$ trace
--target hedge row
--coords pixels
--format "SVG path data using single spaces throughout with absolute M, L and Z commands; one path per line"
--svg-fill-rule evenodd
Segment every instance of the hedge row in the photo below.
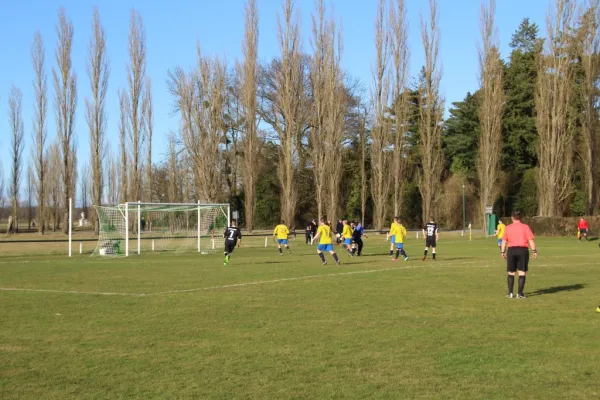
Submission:
M 571 236 L 575 237 L 577 234 L 577 225 L 580 217 L 535 217 L 533 218 L 524 218 L 522 221 L 530 226 L 535 235 L 540 236 Z M 589 224 L 591 235 L 596 236 L 600 235 L 600 216 L 591 216 L 589 217 L 584 217 Z M 502 221 L 506 224 L 511 224 L 511 218 L 502 218 Z

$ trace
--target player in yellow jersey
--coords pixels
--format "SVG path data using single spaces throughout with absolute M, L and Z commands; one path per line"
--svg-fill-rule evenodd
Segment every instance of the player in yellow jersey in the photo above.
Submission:
M 395 238 L 396 254 L 392 261 L 397 261 L 400 254 L 403 256 L 405 261 L 408 261 L 409 258 L 407 254 L 404 249 L 404 245 L 403 243 L 407 235 L 407 232 L 404 226 L 402 225 L 401 220 L 397 217 L 397 224 L 395 228 Z
M 496 231 L 495 232 L 495 236 L 497 236 L 498 240 L 498 246 L 501 250 L 502 240 L 505 230 L 505 226 L 501 220 L 499 220 Z
M 285 246 L 289 254 L 292 254 L 288 244 L 288 240 L 289 230 L 282 219 L 280 224 L 276 226 L 273 233 L 273 237 L 277 239 L 277 242 L 280 255 L 283 255 L 282 246 L 283 245 Z
M 351 257 L 353 257 L 352 242 L 353 228 L 348 224 L 347 220 L 343 219 L 342 239 L 345 247 Z
M 311 244 L 319 238 L 319 243 L 317 247 L 317 252 L 322 261 L 322 265 L 326 265 L 327 262 L 323 253 L 325 251 L 329 252 L 339 266 L 340 262 L 337 255 L 333 249 L 332 238 L 332 231 L 330 227 L 322 216 L 319 221 L 319 227 L 316 235 L 312 238 Z
M 399 218 L 397 216 L 393 216 L 393 221 L 390 227 L 390 230 L 387 235 L 387 240 L 390 240 L 391 246 L 390 244 L 389 256 L 392 257 L 393 255 L 394 250 L 395 246 L 395 236 L 397 231 L 397 227 Z

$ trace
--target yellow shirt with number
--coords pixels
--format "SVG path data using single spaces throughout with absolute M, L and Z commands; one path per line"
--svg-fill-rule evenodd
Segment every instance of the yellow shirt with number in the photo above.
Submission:
M 289 230 L 286 225 L 280 224 L 275 227 L 274 232 L 273 234 L 277 236 L 277 239 L 279 239 L 283 240 L 288 239 L 289 231 Z
M 318 227 L 317 233 L 319 236 L 319 244 L 332 244 L 331 232 L 331 228 L 327 225 L 322 225 Z

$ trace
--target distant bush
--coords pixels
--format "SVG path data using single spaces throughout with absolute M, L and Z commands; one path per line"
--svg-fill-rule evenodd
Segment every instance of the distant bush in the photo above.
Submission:
M 577 233 L 577 224 L 579 220 L 579 217 L 536 217 L 534 218 L 524 218 L 523 222 L 529 225 L 536 236 L 570 236 L 575 237 Z M 600 234 L 600 216 L 591 216 L 589 217 L 584 217 L 590 227 L 591 237 Z M 505 224 L 511 224 L 511 219 L 509 218 L 501 218 Z

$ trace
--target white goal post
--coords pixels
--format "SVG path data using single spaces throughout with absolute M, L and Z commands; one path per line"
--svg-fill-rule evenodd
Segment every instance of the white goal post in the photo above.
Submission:
M 222 248 L 224 242 L 223 233 L 230 220 L 230 204 L 192 203 L 159 203 L 127 202 L 116 206 L 94 206 L 97 212 L 99 221 L 99 231 L 98 242 L 92 256 L 127 257 L 133 252 L 140 254 L 144 252 L 174 252 L 178 253 L 194 251 L 203 254 L 211 253 Z

